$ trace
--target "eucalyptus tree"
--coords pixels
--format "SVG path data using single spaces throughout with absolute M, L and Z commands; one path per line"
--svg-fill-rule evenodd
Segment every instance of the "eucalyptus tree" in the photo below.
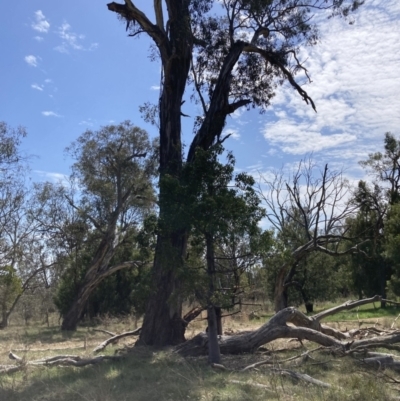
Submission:
M 153 188 L 153 181 L 156 175 L 157 163 L 154 156 L 157 145 L 150 142 L 146 132 L 127 121 L 117 125 L 106 126 L 97 131 L 86 131 L 67 149 L 67 153 L 74 159 L 71 178 L 77 186 L 80 192 L 77 201 L 66 196 L 68 202 L 82 218 L 92 235 L 97 239 L 94 243 L 92 253 L 88 260 L 84 275 L 79 284 L 77 293 L 69 309 L 63 316 L 62 330 L 74 330 L 81 316 L 89 296 L 102 280 L 115 272 L 124 268 L 135 266 L 142 261 L 127 260 L 114 264 L 110 263 L 117 250 L 131 234 L 133 230 L 138 229 L 146 214 L 154 208 L 155 196 Z
M 172 200 L 168 195 L 171 179 L 180 180 L 183 162 L 181 134 L 182 105 L 185 92 L 191 88 L 193 97 L 201 108 L 201 113 L 195 120 L 193 140 L 189 147 L 186 162 L 193 162 L 198 148 L 205 150 L 217 142 L 223 141 L 222 132 L 227 116 L 241 108 L 259 107 L 262 112 L 269 104 L 278 85 L 288 82 L 305 102 L 315 108 L 315 104 L 307 93 L 295 80 L 295 72 L 302 71 L 307 77 L 307 72 L 299 57 L 299 51 L 302 46 L 316 43 L 318 37 L 315 14 L 320 13 L 326 16 L 334 14 L 346 15 L 362 4 L 361 0 L 178 0 L 154 0 L 154 22 L 131 0 L 125 0 L 124 4 L 113 2 L 107 5 L 109 10 L 116 13 L 125 22 L 129 35 L 134 37 L 144 33 L 152 39 L 161 63 L 162 81 L 159 103 L 160 165 L 159 199 L 160 221 L 164 223 L 160 229 L 153 270 L 155 291 L 149 302 L 141 334 L 142 342 L 151 345 L 166 345 L 184 341 L 185 326 L 181 319 L 182 305 L 179 295 L 180 287 L 176 272 L 182 267 L 187 243 L 187 227 L 174 219 L 181 199 Z M 150 111 L 150 119 L 155 115 Z

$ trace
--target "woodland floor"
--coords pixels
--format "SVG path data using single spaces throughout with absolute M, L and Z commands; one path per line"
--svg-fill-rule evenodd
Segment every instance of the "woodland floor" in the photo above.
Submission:
M 206 357 L 192 357 L 184 358 L 169 350 L 159 351 L 133 347 L 134 337 L 127 337 L 101 351 L 101 355 L 111 355 L 118 353 L 122 358 L 83 367 L 61 366 L 27 366 L 21 371 L 0 374 L 0 401 L 79 401 L 190 400 L 219 401 L 259 400 L 364 401 L 370 400 L 385 401 L 400 399 L 400 373 L 389 369 L 377 369 L 363 364 L 355 358 L 334 356 L 322 349 L 305 355 L 306 351 L 315 350 L 319 346 L 313 342 L 282 339 L 272 341 L 253 354 L 235 355 L 222 355 L 222 363 L 228 370 L 213 369 L 208 365 Z M 102 332 L 94 331 L 94 327 L 81 327 L 77 332 L 67 335 L 61 333 L 58 324 L 50 327 L 36 325 L 32 326 L 13 326 L 0 332 L 0 365 L 8 365 L 14 362 L 9 359 L 9 350 L 25 360 L 36 360 L 62 354 L 93 358 L 93 349 L 110 336 Z M 329 326 L 342 330 L 362 327 L 389 328 L 400 328 L 399 308 L 378 309 L 371 305 L 366 305 L 355 310 L 343 312 L 326 320 Z M 269 319 L 268 313 L 258 312 L 259 319 L 249 321 L 245 314 L 225 319 L 224 329 L 228 334 L 255 329 Z M 108 318 L 95 327 L 117 333 L 132 330 L 133 325 L 130 321 L 118 322 Z M 329 388 L 320 387 L 282 375 L 281 369 L 289 369 L 329 384 Z M 205 321 L 191 323 L 187 332 L 189 338 L 204 329 Z M 250 364 L 270 359 L 271 363 L 243 372 L 238 371 Z M 400 357 L 400 351 L 390 350 L 391 354 Z M 294 357 L 299 357 L 287 362 L 283 361 Z M 324 309 L 332 305 L 322 305 Z

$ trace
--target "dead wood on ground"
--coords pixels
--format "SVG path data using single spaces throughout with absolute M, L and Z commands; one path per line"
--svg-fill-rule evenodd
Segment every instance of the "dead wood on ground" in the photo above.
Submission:
M 218 336 L 221 354 L 238 354 L 255 352 L 259 347 L 277 339 L 292 338 L 314 342 L 324 347 L 330 347 L 335 353 L 345 355 L 355 348 L 359 351 L 366 347 L 370 347 L 374 344 L 379 343 L 381 348 L 387 346 L 391 347 L 395 344 L 400 342 L 400 331 L 385 331 L 369 329 L 343 332 L 321 324 L 319 320 L 339 312 L 355 308 L 361 305 L 381 301 L 381 296 L 374 297 L 357 301 L 351 301 L 309 317 L 292 307 L 281 310 L 266 323 L 257 330 L 230 336 Z M 183 356 L 194 356 L 207 355 L 208 349 L 208 333 L 200 333 L 192 339 L 175 347 L 174 351 Z M 362 333 L 361 339 L 355 336 Z M 370 337 L 369 330 L 374 336 Z
M 107 345 L 115 343 L 120 339 L 129 336 L 134 336 L 139 335 L 141 331 L 141 327 L 137 329 L 132 331 L 124 332 L 126 333 L 117 334 L 103 342 L 95 348 L 94 347 L 93 353 L 97 353 L 106 348 Z
M 30 361 L 18 356 L 10 351 L 9 358 L 16 361 L 18 364 L 8 365 L 0 365 L 0 373 L 10 373 L 23 370 L 28 367 L 39 366 L 68 366 L 81 367 L 89 365 L 94 365 L 102 362 L 106 360 L 118 360 L 122 358 L 122 356 L 109 356 L 101 355 L 91 358 L 86 358 L 76 355 L 60 355 L 42 359 L 32 360 Z

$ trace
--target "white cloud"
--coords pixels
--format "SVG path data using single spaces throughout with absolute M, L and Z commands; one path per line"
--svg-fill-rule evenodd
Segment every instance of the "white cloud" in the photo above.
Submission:
M 42 115 L 48 117 L 60 117 L 62 116 L 57 113 L 52 111 L 42 111 Z
M 39 42 L 43 41 L 45 39 L 43 37 L 39 36 L 35 36 L 34 39 Z
M 67 54 L 69 53 L 65 44 L 64 44 L 54 47 L 54 50 L 58 51 L 58 52 Z
M 57 51 L 63 53 L 69 53 L 69 50 L 85 50 L 90 51 L 94 50 L 98 48 L 98 43 L 93 43 L 87 48 L 81 43 L 85 39 L 85 35 L 76 33 L 71 31 L 71 25 L 65 22 L 58 28 L 57 32 L 59 36 L 62 40 L 62 43 L 53 49 Z
M 302 154 L 312 152 L 320 152 L 327 161 L 332 157 L 354 163 L 367 157 L 368 153 L 383 146 L 383 133 L 389 131 L 396 133 L 400 124 L 400 76 L 398 72 L 400 65 L 400 43 L 398 33 L 400 29 L 400 2 L 396 0 L 386 0 L 383 7 L 381 0 L 371 0 L 354 15 L 355 24 L 349 25 L 344 19 L 336 18 L 323 21 L 320 27 L 322 40 L 317 46 L 305 48 L 299 55 L 301 60 L 307 60 L 305 64 L 313 81 L 302 86 L 315 101 L 318 113 L 304 103 L 298 94 L 288 85 L 278 90 L 271 109 L 267 110 L 268 122 L 261 131 L 268 143 L 288 154 Z
M 31 85 L 32 88 L 37 90 L 39 91 L 43 91 L 43 87 L 42 86 L 35 83 Z
M 86 120 L 82 120 L 80 123 L 79 121 L 79 125 L 82 125 L 92 127 L 94 125 L 90 118 Z
M 154 85 L 153 84 L 150 88 L 151 90 L 155 90 L 156 91 L 160 90 L 160 86 Z
M 27 55 L 29 56 L 25 56 L 24 61 L 25 59 L 25 62 L 34 67 L 37 67 L 38 63 L 38 59 L 37 57 L 32 55 Z
M 67 175 L 59 173 L 42 171 L 43 170 L 34 170 L 34 174 L 35 173 L 46 180 L 64 185 L 64 186 L 68 186 L 69 182 L 69 178 Z
M 40 10 L 39 10 L 35 12 L 35 22 L 31 25 L 33 29 L 42 33 L 46 33 L 48 32 L 50 28 L 50 24 L 46 19 L 42 11 Z
M 52 83 L 52 79 L 45 79 L 44 82 L 47 83 Z

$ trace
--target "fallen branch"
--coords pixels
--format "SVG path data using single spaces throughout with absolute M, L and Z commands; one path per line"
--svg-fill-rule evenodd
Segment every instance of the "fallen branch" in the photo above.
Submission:
M 393 304 L 397 306 L 400 306 L 400 302 L 392 301 L 393 300 L 382 299 L 382 302 Z
M 275 315 L 266 323 L 257 330 L 238 335 L 228 336 L 219 336 L 219 342 L 221 354 L 239 354 L 249 352 L 253 352 L 261 346 L 274 340 L 280 338 L 296 338 L 301 340 L 306 339 L 317 343 L 326 347 L 337 347 L 345 351 L 346 345 L 340 341 L 319 331 L 306 327 L 296 327 L 288 326 L 287 323 L 308 322 L 307 317 L 295 308 L 287 308 L 280 311 Z M 183 356 L 194 356 L 207 355 L 208 349 L 208 337 L 207 333 L 200 333 L 192 339 L 175 347 L 175 351 Z
M 350 310 L 359 306 L 375 302 L 379 302 L 383 299 L 382 298 L 381 296 L 375 295 L 374 297 L 355 301 L 348 301 L 343 304 L 340 305 L 321 312 L 317 314 L 312 316 L 312 319 L 319 321 L 327 317 L 342 311 L 345 310 Z
M 93 349 L 93 353 L 97 353 L 103 350 L 110 344 L 114 343 L 120 339 L 124 337 L 131 336 L 139 335 L 141 331 L 141 327 L 133 331 L 126 332 L 121 334 L 115 335 L 112 337 L 103 342 L 95 348 Z
M 117 334 L 103 329 L 99 329 L 93 328 L 95 329 L 91 329 L 96 332 L 101 332 L 107 334 L 111 336 L 116 336 Z
M 19 365 L 0 365 L 0 373 L 12 373 L 21 370 L 21 366 Z
M 274 368 L 273 370 L 276 372 L 280 373 L 280 374 L 288 376 L 297 380 L 301 380 L 318 386 L 328 388 L 332 386 L 329 383 L 323 382 L 319 380 L 315 379 L 310 376 L 306 374 L 302 374 L 294 371 L 283 369 L 278 369 Z
M 349 333 L 342 333 L 329 327 L 325 328 L 320 324 L 319 319 L 340 311 L 353 308 L 363 304 L 375 302 L 381 299 L 378 295 L 375 297 L 358 301 L 350 301 L 339 306 L 320 313 L 312 317 L 307 316 L 301 312 L 294 308 L 287 308 L 280 311 L 276 314 L 266 323 L 257 330 L 230 336 L 223 335 L 218 337 L 221 354 L 231 354 L 252 353 L 261 346 L 279 338 L 292 338 L 300 340 L 308 340 L 325 347 L 332 347 L 338 352 L 344 355 L 348 351 L 354 348 L 369 346 L 378 342 L 385 345 L 391 345 L 400 342 L 400 332 L 394 332 L 384 335 L 384 332 L 373 330 L 380 335 L 370 338 L 355 339 L 350 342 L 351 336 Z M 200 333 L 192 339 L 175 347 L 174 351 L 183 356 L 194 356 L 207 355 L 208 349 L 208 337 L 207 333 Z M 297 327 L 289 326 L 288 323 L 294 324 Z
M 0 373 L 10 373 L 22 370 L 29 366 L 69 366 L 80 367 L 97 364 L 105 360 L 118 360 L 122 358 L 122 356 L 107 356 L 103 355 L 97 356 L 93 358 L 82 358 L 81 356 L 73 355 L 60 355 L 42 359 L 30 361 L 26 361 L 22 358 L 10 352 L 9 358 L 17 361 L 19 365 L 0 365 Z
M 240 370 L 240 372 L 244 372 L 250 370 L 250 369 L 254 369 L 260 366 L 267 364 L 273 364 L 274 362 L 274 360 L 268 359 L 266 360 L 260 361 L 247 366 L 244 368 Z
M 373 342 L 373 343 L 356 346 L 346 352 L 346 353 L 350 354 L 358 352 L 364 352 L 368 349 L 384 348 L 389 350 L 393 350 L 400 351 L 400 346 L 391 344 L 381 343 L 378 338 L 377 340 L 378 342 Z
M 275 391 L 268 386 L 263 384 L 250 382 L 245 382 L 237 380 L 229 380 L 229 383 L 241 385 L 250 386 L 260 388 L 275 394 Z

